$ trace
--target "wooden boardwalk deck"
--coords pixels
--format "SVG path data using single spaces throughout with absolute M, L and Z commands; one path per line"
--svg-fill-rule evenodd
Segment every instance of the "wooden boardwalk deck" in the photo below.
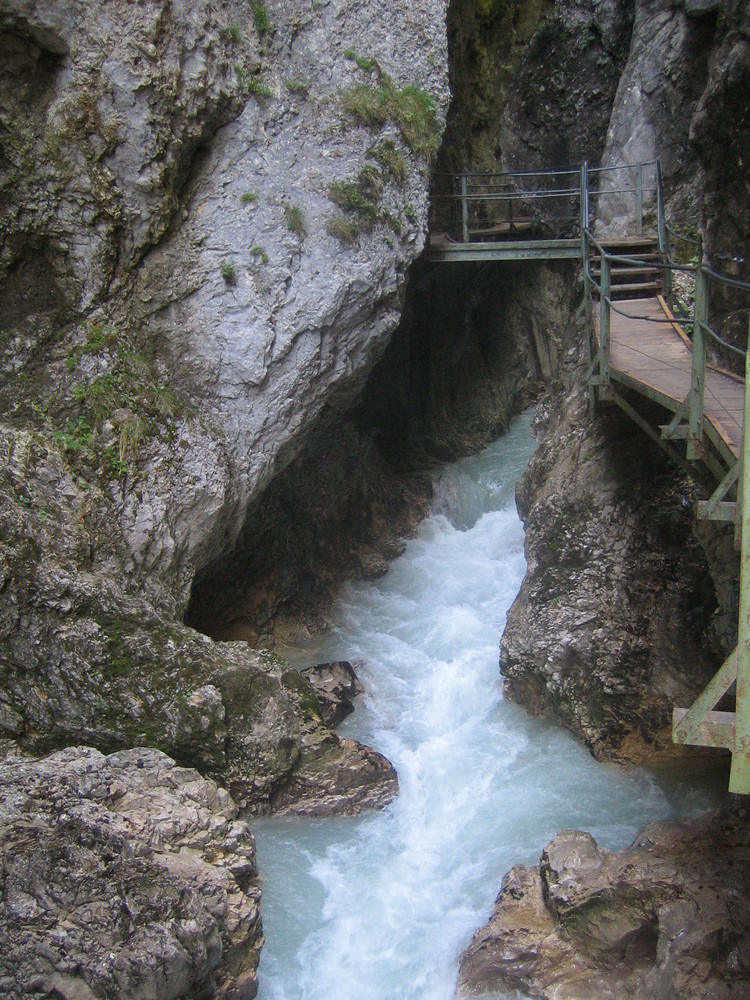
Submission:
M 689 340 L 660 297 L 643 299 L 622 300 L 614 305 L 623 313 L 612 310 L 610 322 L 610 377 L 647 396 L 673 412 L 677 411 L 690 390 L 691 378 L 691 346 Z M 704 409 L 707 435 L 728 463 L 739 456 L 742 444 L 742 427 L 744 403 L 744 379 L 708 366 L 706 373 Z M 595 312 L 594 323 L 598 340 L 598 317 Z

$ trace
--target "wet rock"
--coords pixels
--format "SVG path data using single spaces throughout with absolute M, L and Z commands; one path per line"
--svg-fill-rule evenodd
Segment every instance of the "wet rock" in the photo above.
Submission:
M 35 996 L 83 997 L 142 996 L 158 1000 L 183 996 L 218 996 L 233 1000 L 248 1000 L 257 994 L 256 971 L 262 939 L 254 839 L 227 792 L 155 750 L 136 749 L 105 756 L 93 749 L 78 747 L 65 750 L 41 760 L 7 756 L 0 766 L 0 859 L 3 888 L 0 903 L 0 993 L 14 1000 Z
M 373 749 L 358 743 L 318 729 L 303 735 L 300 762 L 288 782 L 274 797 L 271 804 L 273 812 L 279 814 L 318 816 L 341 814 L 355 815 L 366 810 L 382 808 L 388 804 L 398 792 L 398 777 L 393 767 L 385 757 Z
M 613 853 L 600 848 L 589 834 L 563 830 L 545 848 L 538 867 L 515 866 L 504 879 L 490 922 L 478 932 L 462 960 L 459 981 L 459 995 L 480 995 L 489 991 L 515 989 L 549 1000 L 618 1000 L 625 996 L 729 999 L 750 994 L 750 866 L 747 853 L 749 842 L 746 807 L 738 804 L 721 814 L 699 820 L 651 824 L 641 831 L 629 849 Z
M 286 671 L 281 680 L 296 705 L 298 716 L 303 719 L 301 726 L 300 756 L 288 778 L 274 793 L 270 801 L 270 809 L 273 813 L 318 816 L 340 813 L 352 815 L 368 809 L 378 809 L 388 804 L 398 791 L 398 779 L 392 764 L 377 751 L 353 740 L 340 738 L 321 722 L 321 718 L 335 716 L 348 701 L 348 694 L 344 693 L 344 700 L 339 700 L 342 692 L 358 693 L 361 689 L 348 663 L 333 663 L 310 669 L 316 677 L 312 683 L 307 677 L 308 671 Z
M 659 450 L 635 432 L 627 418 L 602 406 L 593 422 L 588 415 L 586 393 L 579 382 L 586 365 L 576 346 L 561 372 L 561 382 L 542 401 L 535 422 L 541 442 L 517 488 L 517 504 L 526 528 L 527 575 L 509 614 L 500 649 L 506 694 L 536 713 L 553 717 L 573 731 L 601 759 L 653 761 L 677 754 L 700 755 L 700 751 L 677 749 L 671 742 L 671 712 L 674 705 L 689 706 L 732 647 L 728 621 L 736 628 L 737 558 L 717 540 L 727 534 L 726 528 L 703 528 L 701 538 L 717 537 L 711 564 L 717 566 L 727 557 L 720 589 L 714 587 L 705 550 L 695 536 L 691 498 L 697 486 L 665 462 Z
M 320 707 L 322 720 L 332 729 L 354 710 L 352 699 L 362 694 L 364 690 L 357 677 L 352 665 L 346 661 L 337 661 L 310 666 L 300 671 L 309 682 L 316 694 Z

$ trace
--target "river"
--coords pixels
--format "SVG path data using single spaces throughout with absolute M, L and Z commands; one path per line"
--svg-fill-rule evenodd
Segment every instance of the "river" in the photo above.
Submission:
M 436 478 L 433 511 L 386 576 L 376 582 L 347 584 L 336 606 L 334 631 L 324 639 L 285 653 L 297 665 L 343 658 L 354 662 L 367 694 L 339 731 L 376 747 L 392 761 L 399 775 L 400 794 L 385 811 L 356 818 L 263 820 L 256 824 L 259 863 L 264 880 L 262 909 L 266 942 L 261 959 L 259 1000 L 452 1000 L 461 952 L 489 913 L 504 873 L 515 863 L 537 863 L 541 848 L 560 828 L 586 828 L 606 848 L 624 847 L 646 821 L 701 811 L 711 794 L 688 784 L 659 779 L 647 771 L 599 764 L 567 733 L 503 700 L 497 647 L 507 613 L 524 576 L 523 529 L 515 510 L 513 489 L 534 448 L 528 413 L 514 423 L 509 433 L 479 454 L 444 468 Z

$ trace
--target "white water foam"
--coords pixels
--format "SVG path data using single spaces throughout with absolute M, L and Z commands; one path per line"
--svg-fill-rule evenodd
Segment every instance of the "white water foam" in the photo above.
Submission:
M 265 880 L 262 908 L 266 938 L 260 969 L 260 1000 L 452 1000 L 460 953 L 489 914 L 503 874 L 515 863 L 536 863 L 540 849 L 561 827 L 588 829 L 605 847 L 623 847 L 645 821 L 700 810 L 705 794 L 685 787 L 667 792 L 648 772 L 598 764 L 566 733 L 502 700 L 497 641 L 524 574 L 523 533 L 513 502 L 514 486 L 534 447 L 527 415 L 484 453 L 446 468 L 436 482 L 434 511 L 382 581 L 347 585 L 337 605 L 335 633 L 307 648 L 287 652 L 297 664 L 344 658 L 355 662 L 367 696 L 340 730 L 376 747 L 392 761 L 399 775 L 400 795 L 384 812 L 359 818 L 265 820 L 256 824 L 260 867 Z

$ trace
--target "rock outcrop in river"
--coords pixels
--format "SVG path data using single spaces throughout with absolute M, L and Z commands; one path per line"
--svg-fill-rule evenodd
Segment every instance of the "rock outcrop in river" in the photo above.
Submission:
M 482 995 L 491 991 L 521 990 L 534 996 L 559 1000 L 620 1000 L 624 996 L 702 1000 L 709 997 L 721 1000 L 747 996 L 750 991 L 750 915 L 746 880 L 737 874 L 747 869 L 748 817 L 744 804 L 710 819 L 647 825 L 626 851 L 604 851 L 588 833 L 563 830 L 545 847 L 538 867 L 515 866 L 505 878 L 489 923 L 477 934 L 462 960 L 458 995 Z

